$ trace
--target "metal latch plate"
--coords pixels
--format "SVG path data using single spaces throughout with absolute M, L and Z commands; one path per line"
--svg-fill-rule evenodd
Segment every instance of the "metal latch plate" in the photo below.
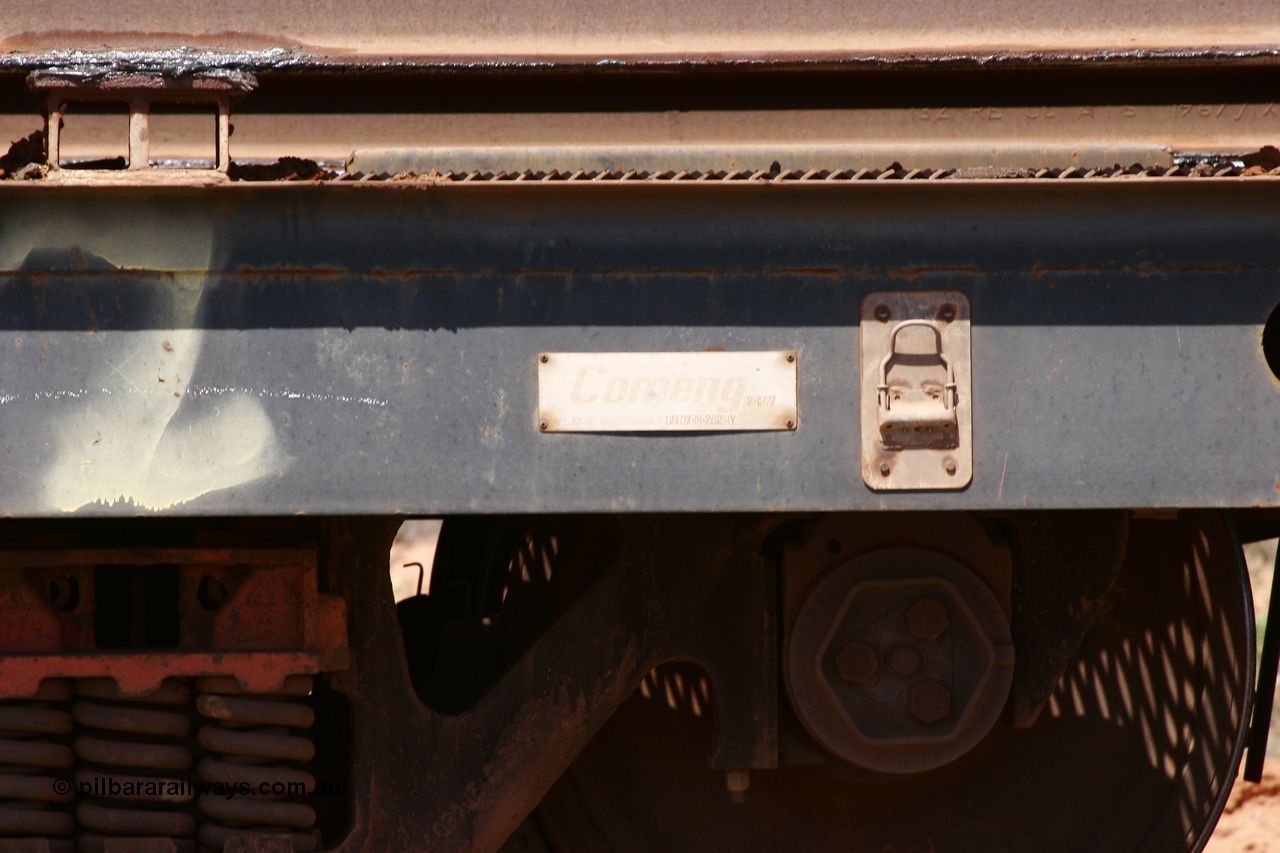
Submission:
M 863 300 L 860 313 L 862 473 L 866 485 L 876 491 L 962 489 L 972 480 L 972 393 L 969 300 L 961 293 L 952 291 L 871 293 Z
M 793 350 L 755 352 L 654 352 L 540 353 L 538 360 L 538 426 L 541 432 L 667 432 L 790 431 L 798 428 L 797 383 L 797 353 Z

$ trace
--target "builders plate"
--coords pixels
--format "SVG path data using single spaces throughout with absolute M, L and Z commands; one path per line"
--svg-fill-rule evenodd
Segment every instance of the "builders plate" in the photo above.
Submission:
M 798 424 L 797 397 L 798 356 L 794 350 L 752 352 L 644 352 L 546 353 L 538 355 L 538 428 L 544 432 L 674 432 L 795 430 Z

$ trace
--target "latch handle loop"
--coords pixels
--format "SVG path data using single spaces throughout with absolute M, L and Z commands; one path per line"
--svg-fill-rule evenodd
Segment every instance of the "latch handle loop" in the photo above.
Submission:
M 880 362 L 878 392 L 880 407 L 886 411 L 890 410 L 890 396 L 888 392 L 887 377 L 888 362 L 896 355 L 896 342 L 899 332 L 908 327 L 926 327 L 933 331 L 937 344 L 937 355 L 947 372 L 947 380 L 943 402 L 944 409 L 949 410 L 954 407 L 957 387 L 953 368 L 950 360 L 943 352 L 942 334 L 936 323 L 921 319 L 913 319 L 900 322 L 893 329 L 890 336 L 889 351 Z

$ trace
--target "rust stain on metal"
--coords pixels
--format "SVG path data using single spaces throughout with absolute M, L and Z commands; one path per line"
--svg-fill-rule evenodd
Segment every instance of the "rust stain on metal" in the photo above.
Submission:
M 896 278 L 912 279 L 934 274 L 978 275 L 987 272 L 975 266 L 921 266 L 906 268 L 890 268 L 885 271 L 888 276 Z
M 838 278 L 847 275 L 847 271 L 839 267 L 800 268 L 781 267 L 765 271 L 766 275 L 790 276 L 794 275 L 810 277 L 827 277 Z

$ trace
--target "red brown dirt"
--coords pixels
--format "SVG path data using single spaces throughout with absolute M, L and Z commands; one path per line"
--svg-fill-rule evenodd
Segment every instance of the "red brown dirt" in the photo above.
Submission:
M 1253 784 L 1238 778 L 1215 834 L 1205 849 L 1207 853 L 1280 853 L 1280 727 L 1277 716 L 1273 714 L 1266 769 L 1261 783 Z M 1268 616 L 1268 607 L 1277 547 L 1276 540 L 1248 544 L 1244 550 L 1249 566 L 1260 639 L 1265 629 Z
M 1280 853 L 1280 768 L 1273 768 L 1264 774 L 1262 782 L 1256 784 L 1238 780 L 1212 839 L 1205 849 L 1205 853 Z

